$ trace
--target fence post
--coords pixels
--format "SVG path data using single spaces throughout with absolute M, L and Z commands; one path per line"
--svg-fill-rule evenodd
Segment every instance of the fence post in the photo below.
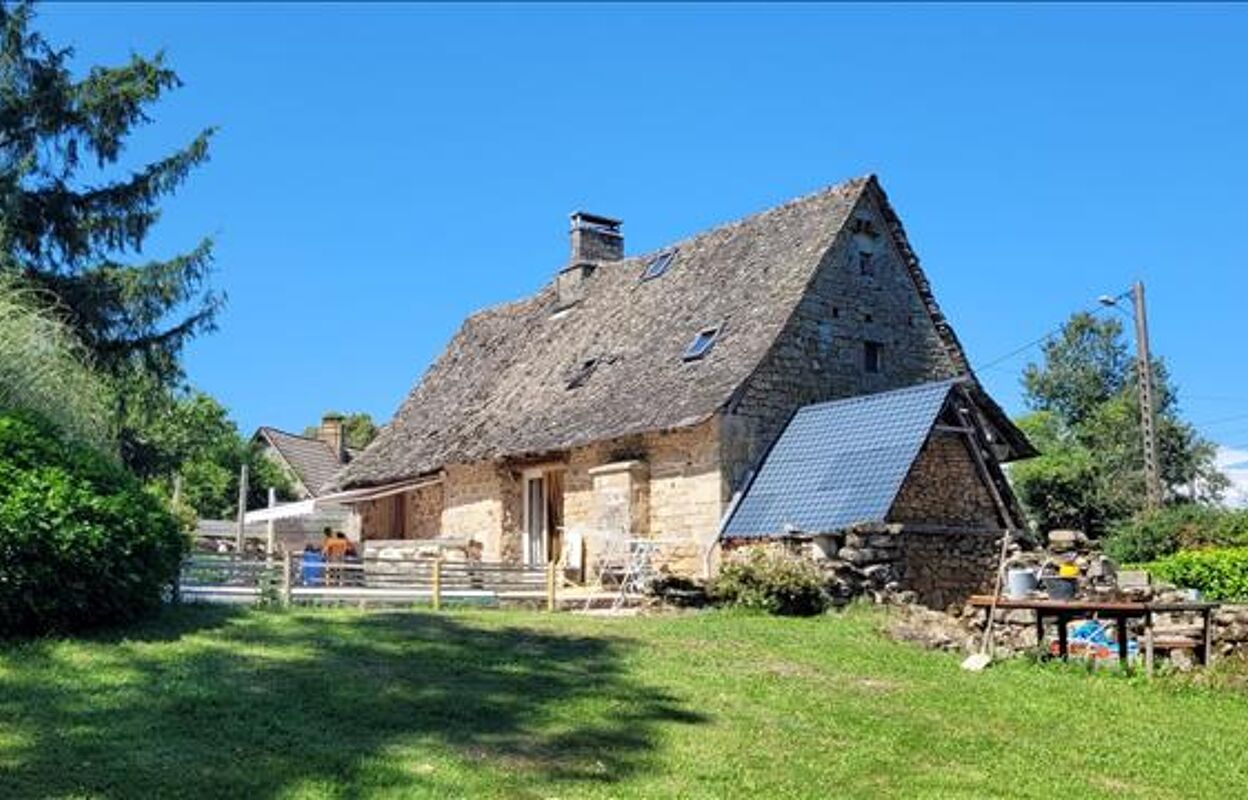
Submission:
M 432 606 L 434 611 L 439 611 L 441 607 L 442 560 L 440 556 L 434 558 L 432 567 L 433 571 L 432 578 Z
M 287 607 L 291 604 L 295 553 L 293 550 L 288 550 L 283 554 L 282 565 L 282 578 L 281 599 L 282 605 Z
M 551 561 L 547 563 L 546 570 L 546 608 L 547 612 L 554 612 L 556 605 L 556 562 Z

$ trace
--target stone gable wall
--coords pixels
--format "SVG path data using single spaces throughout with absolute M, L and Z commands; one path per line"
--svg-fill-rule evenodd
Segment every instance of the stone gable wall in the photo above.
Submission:
M 953 434 L 936 434 L 929 438 L 915 461 L 888 515 L 889 522 L 925 524 L 958 527 L 994 529 L 1001 525 L 992 495 L 982 479 L 966 442 L 962 436 Z
M 848 230 L 842 232 L 824 258 L 809 289 L 775 345 L 743 389 L 726 418 L 723 449 L 728 481 L 733 490 L 739 489 L 747 472 L 755 467 L 797 408 L 816 402 L 883 391 L 949 377 L 956 374 L 902 256 L 887 232 L 887 225 L 874 198 L 867 193 L 854 215 L 866 219 L 879 234 L 875 242 L 870 275 L 862 275 L 857 259 L 859 243 Z M 864 340 L 882 343 L 883 349 L 879 374 L 864 371 Z

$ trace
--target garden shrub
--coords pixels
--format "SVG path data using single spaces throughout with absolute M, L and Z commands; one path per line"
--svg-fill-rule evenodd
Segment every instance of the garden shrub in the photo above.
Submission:
M 778 546 L 758 546 L 736 551 L 727 557 L 710 588 L 711 598 L 719 604 L 760 610 L 775 614 L 804 616 L 818 614 L 826 610 L 830 601 L 825 589 L 826 579 L 819 567 L 810 560 Z
M 1186 504 L 1169 507 L 1122 522 L 1112 528 L 1104 541 L 1104 548 L 1110 556 L 1123 563 L 1149 562 L 1183 550 L 1217 547 L 1222 548 L 1248 546 L 1248 510 L 1232 510 L 1203 505 Z
M 1181 587 L 1196 589 L 1207 599 L 1221 601 L 1248 601 L 1248 547 L 1235 548 L 1181 551 L 1147 566 L 1152 575 Z
M 27 634 L 74 630 L 130 619 L 156 608 L 175 579 L 188 542 L 176 519 L 123 468 L 99 452 L 61 436 L 52 425 L 26 414 L 0 412 L 0 635 Z

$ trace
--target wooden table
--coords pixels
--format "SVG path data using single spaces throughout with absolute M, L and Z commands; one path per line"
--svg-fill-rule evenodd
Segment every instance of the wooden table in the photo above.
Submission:
M 1145 633 L 1145 671 L 1151 677 L 1154 660 L 1154 613 L 1192 612 L 1200 613 L 1203 625 L 1203 640 L 1198 650 L 1198 659 L 1203 666 L 1209 664 L 1212 657 L 1212 614 L 1219 604 L 1193 601 L 1175 602 L 1156 602 L 1113 600 L 1056 600 L 1044 598 L 1014 598 L 1000 597 L 995 604 L 997 609 L 1012 610 L 1030 610 L 1035 613 L 1038 642 L 1043 642 L 1045 637 L 1044 620 L 1048 617 L 1054 618 L 1057 625 L 1060 658 L 1066 660 L 1068 656 L 1067 623 L 1076 618 L 1091 616 L 1112 619 L 1116 622 L 1119 663 L 1125 667 L 1128 660 L 1128 620 L 1136 618 L 1143 618 Z M 993 597 L 989 595 L 975 595 L 969 601 L 973 607 L 987 608 L 993 607 Z

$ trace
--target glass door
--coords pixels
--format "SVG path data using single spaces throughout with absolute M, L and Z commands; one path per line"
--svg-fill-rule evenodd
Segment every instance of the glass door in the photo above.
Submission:
M 532 565 L 544 564 L 548 561 L 547 540 L 547 519 L 546 482 L 544 476 L 537 475 L 525 478 L 525 563 Z

